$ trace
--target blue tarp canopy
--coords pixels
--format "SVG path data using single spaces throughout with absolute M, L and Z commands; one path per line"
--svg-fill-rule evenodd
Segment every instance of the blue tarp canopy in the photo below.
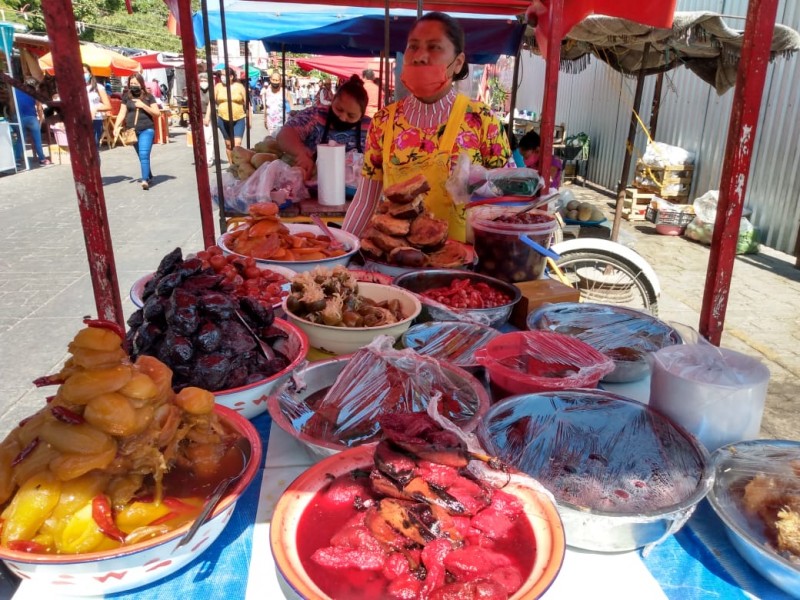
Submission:
M 305 27 L 304 29 L 263 37 L 262 41 L 267 50 L 278 51 L 282 49 L 296 53 L 343 55 L 350 56 L 377 56 L 384 48 L 384 15 L 366 15 L 340 21 L 316 28 Z M 516 55 L 526 25 L 512 19 L 458 18 L 465 31 L 466 43 L 465 53 L 469 63 L 483 64 L 496 62 L 501 54 Z M 408 34 L 415 20 L 415 16 L 391 16 L 390 21 L 390 50 L 392 54 L 404 51 Z
M 281 2 L 269 2 L 241 0 L 225 3 L 226 38 L 241 41 L 263 40 L 268 50 L 281 50 L 281 44 L 286 44 L 285 49 L 290 52 L 360 56 L 378 55 L 383 48 L 384 9 Z M 450 12 L 450 15 L 458 19 L 465 28 L 468 62 L 482 63 L 493 62 L 501 54 L 515 55 L 525 27 L 508 16 Z M 407 34 L 417 14 L 415 10 L 392 8 L 391 13 L 391 52 L 400 52 L 404 50 Z M 222 38 L 220 11 L 210 8 L 208 15 L 209 34 L 212 40 Z M 193 27 L 198 48 L 205 46 L 202 13 L 193 14 Z M 281 39 L 277 36 L 290 36 Z

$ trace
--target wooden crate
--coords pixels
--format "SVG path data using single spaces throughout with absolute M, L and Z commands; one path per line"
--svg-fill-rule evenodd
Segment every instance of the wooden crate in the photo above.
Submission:
M 655 193 L 642 192 L 632 186 L 625 189 L 625 195 L 622 212 L 623 218 L 629 221 L 641 221 L 645 220 L 646 209 L 655 196 Z
M 633 187 L 642 192 L 653 193 L 662 198 L 678 203 L 687 202 L 691 188 L 694 168 L 692 165 L 672 165 L 659 168 L 646 166 L 642 161 L 637 161 Z

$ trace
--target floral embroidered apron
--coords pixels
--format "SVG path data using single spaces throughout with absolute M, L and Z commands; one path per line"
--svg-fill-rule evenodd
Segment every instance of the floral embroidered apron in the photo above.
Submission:
M 455 100 L 449 117 L 436 149 L 429 153 L 411 154 L 407 162 L 399 165 L 397 160 L 393 161 L 392 146 L 395 139 L 396 102 L 388 106 L 388 125 L 383 146 L 383 158 L 384 188 L 406 180 L 419 173 L 424 174 L 430 187 L 424 199 L 426 207 L 435 217 L 449 221 L 449 238 L 465 242 L 466 228 L 465 205 L 455 205 L 447 191 L 445 185 L 450 175 L 452 155 L 457 135 L 464 120 L 469 98 L 459 93 Z

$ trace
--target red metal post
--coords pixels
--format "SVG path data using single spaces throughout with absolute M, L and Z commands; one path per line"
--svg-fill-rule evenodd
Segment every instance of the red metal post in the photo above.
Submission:
M 188 97 L 190 124 L 193 141 L 194 158 L 204 247 L 215 245 L 215 230 L 206 152 L 204 140 L 203 123 L 204 116 L 201 111 L 201 104 L 197 64 L 197 57 L 192 23 L 191 6 L 191 0 L 178 0 L 180 30 L 184 60 L 184 64 Z M 210 89 L 213 89 L 213 81 L 209 81 Z M 212 131 L 216 130 L 215 126 Z
M 50 0 L 41 4 L 46 27 L 51 43 L 54 68 L 60 97 L 70 101 L 62 103 L 62 113 L 70 151 L 70 156 L 83 230 L 98 317 L 116 322 L 124 327 L 123 314 L 103 191 L 98 150 L 96 146 L 90 114 L 89 101 L 85 86 L 77 33 L 71 0 Z
M 561 52 L 561 43 L 563 35 L 563 24 L 564 0 L 553 0 L 549 7 L 549 13 L 550 25 L 548 33 L 548 38 L 543 102 L 541 114 L 540 139 L 541 138 L 539 171 L 545 181 L 545 192 L 549 187 L 551 176 L 551 166 L 553 150 L 553 142 L 555 126 L 555 116 Z M 511 117 L 513 124 L 513 113 Z
M 722 173 L 718 206 L 709 261 L 700 321 L 700 333 L 716 346 L 720 344 L 729 294 L 739 229 L 756 131 L 777 10 L 778 0 L 749 0 L 743 45 L 740 58 Z

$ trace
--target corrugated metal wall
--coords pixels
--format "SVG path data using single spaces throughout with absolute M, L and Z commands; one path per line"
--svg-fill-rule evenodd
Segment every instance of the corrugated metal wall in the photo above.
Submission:
M 752 222 L 760 229 L 765 245 L 793 254 L 800 221 L 800 67 L 800 56 L 796 55 L 788 59 L 778 58 L 769 66 L 745 204 L 753 210 Z M 585 70 L 577 74 L 560 75 L 556 121 L 567 125 L 567 135 L 584 131 L 593 139 L 588 175 L 589 179 L 607 188 L 616 189 L 620 176 L 636 80 L 615 72 L 601 61 L 594 59 Z M 733 90 L 721 96 L 687 69 L 678 68 L 665 75 L 656 139 L 695 152 L 698 158 L 693 183 L 692 198 L 719 187 L 733 95 Z M 522 84 L 518 96 L 518 108 L 540 113 L 544 80 L 544 61 L 539 57 L 525 53 L 522 64 Z M 709 10 L 731 17 L 726 20 L 732 27 L 744 28 L 744 20 L 732 17 L 744 17 L 748 0 L 678 0 L 678 10 Z M 777 22 L 800 30 L 800 1 L 782 0 L 779 4 Z M 645 123 L 649 124 L 655 77 L 646 78 L 640 114 Z M 635 146 L 640 154 L 644 152 L 647 136 L 638 128 Z

